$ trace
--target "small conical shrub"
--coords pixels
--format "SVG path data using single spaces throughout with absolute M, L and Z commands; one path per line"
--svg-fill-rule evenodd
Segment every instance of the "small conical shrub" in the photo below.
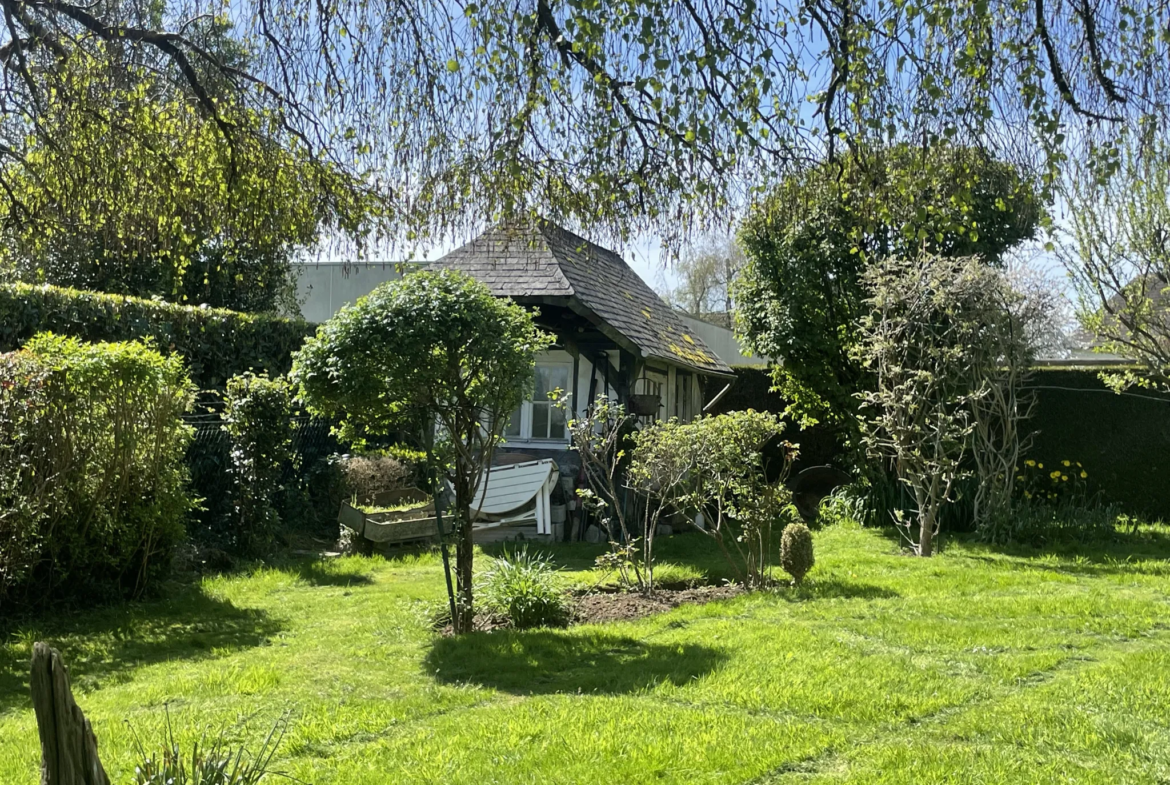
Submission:
M 789 524 L 783 531 L 781 539 L 781 566 L 787 573 L 791 575 L 795 584 L 799 585 L 807 573 L 811 570 L 815 563 L 811 530 L 804 524 L 798 522 Z

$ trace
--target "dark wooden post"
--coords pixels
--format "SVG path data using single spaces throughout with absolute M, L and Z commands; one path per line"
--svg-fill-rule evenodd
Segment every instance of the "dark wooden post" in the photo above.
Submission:
M 59 652 L 42 642 L 35 642 L 33 652 L 30 685 L 42 751 L 41 785 L 109 785 L 109 780 L 98 757 L 96 740 L 91 725 L 75 702 L 71 691 L 67 669 Z

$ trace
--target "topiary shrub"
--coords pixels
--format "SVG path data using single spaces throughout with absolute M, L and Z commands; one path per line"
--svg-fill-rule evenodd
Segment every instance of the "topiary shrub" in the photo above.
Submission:
M 484 576 L 482 584 L 477 590 L 485 610 L 507 616 L 514 627 L 521 629 L 563 625 L 568 619 L 568 605 L 566 595 L 561 591 L 555 570 L 548 559 L 528 552 L 526 547 L 518 551 L 493 559 L 491 566 Z
M 812 534 L 808 527 L 803 523 L 790 523 L 783 531 L 781 538 L 781 566 L 793 579 L 794 584 L 799 585 L 815 563 Z
M 165 357 L 148 344 L 137 342 L 87 344 L 72 338 L 43 334 L 34 337 L 23 352 L 2 356 L 0 372 L 0 607 L 67 597 L 90 599 L 139 595 L 168 570 L 174 547 L 183 536 L 185 516 L 192 507 L 183 457 L 192 430 L 181 420 L 192 404 L 193 391 L 180 357 Z
M 243 555 L 261 555 L 270 547 L 281 525 L 277 504 L 285 490 L 282 481 L 286 467 L 293 462 L 291 417 L 293 413 L 292 390 L 287 380 L 246 373 L 229 379 L 225 394 L 224 429 L 231 441 L 231 460 L 229 470 L 232 480 L 232 548 Z

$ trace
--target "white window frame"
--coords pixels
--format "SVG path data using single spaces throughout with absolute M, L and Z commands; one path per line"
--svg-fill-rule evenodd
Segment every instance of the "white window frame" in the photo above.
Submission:
M 568 427 L 566 422 L 565 434 L 564 438 L 535 437 L 532 433 L 534 418 L 534 411 L 535 379 L 530 390 L 520 407 L 520 434 L 511 436 L 504 434 L 505 446 L 527 445 L 538 446 L 546 445 L 559 447 L 569 443 Z M 537 360 L 536 367 L 564 369 L 569 385 L 565 392 L 570 395 L 573 381 L 573 363 L 556 360 L 547 361 Z M 573 415 L 571 411 L 566 413 L 566 420 L 571 419 Z

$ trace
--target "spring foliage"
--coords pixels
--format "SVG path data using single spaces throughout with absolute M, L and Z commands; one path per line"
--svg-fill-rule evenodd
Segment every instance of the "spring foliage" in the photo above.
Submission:
M 70 338 L 41 333 L 21 352 L 0 356 L 0 536 L 0 603 L 44 600 L 76 595 L 92 598 L 141 594 L 168 569 L 170 553 L 184 532 L 184 517 L 194 504 L 187 491 L 183 456 L 191 431 L 180 419 L 192 403 L 192 388 L 179 358 L 163 356 L 149 345 L 137 342 L 89 344 Z
M 738 236 L 749 260 L 736 285 L 738 329 L 754 354 L 785 359 L 772 370 L 778 392 L 791 403 L 789 412 L 805 424 L 818 421 L 842 428 L 856 447 L 858 391 L 872 386 L 872 378 L 853 352 L 860 339 L 861 318 L 868 312 L 863 276 L 867 266 L 890 255 L 912 256 L 922 249 L 946 257 L 978 255 L 988 264 L 997 265 L 1008 250 L 1033 236 L 1043 216 L 1036 190 L 1016 168 L 973 149 L 945 148 L 924 152 L 903 144 L 875 153 L 844 156 L 840 161 L 823 163 L 787 178 L 751 211 Z
M 971 446 L 971 436 L 981 419 L 992 415 L 985 404 L 999 373 L 1005 334 L 1013 332 L 1014 321 L 1005 304 L 1003 276 L 976 258 L 956 259 L 927 255 L 904 259 L 891 258 L 868 269 L 865 279 L 872 313 L 863 320 L 857 357 L 876 380 L 873 390 L 859 392 L 866 443 L 871 455 L 890 461 L 898 477 L 914 496 L 914 518 L 897 520 L 909 531 L 912 545 L 921 556 L 931 555 L 942 506 L 951 500 L 955 483 L 965 472 L 963 461 Z M 1005 449 L 1014 457 L 1018 454 L 1012 437 L 979 443 L 979 450 Z M 1016 417 L 1018 408 L 1007 412 Z

